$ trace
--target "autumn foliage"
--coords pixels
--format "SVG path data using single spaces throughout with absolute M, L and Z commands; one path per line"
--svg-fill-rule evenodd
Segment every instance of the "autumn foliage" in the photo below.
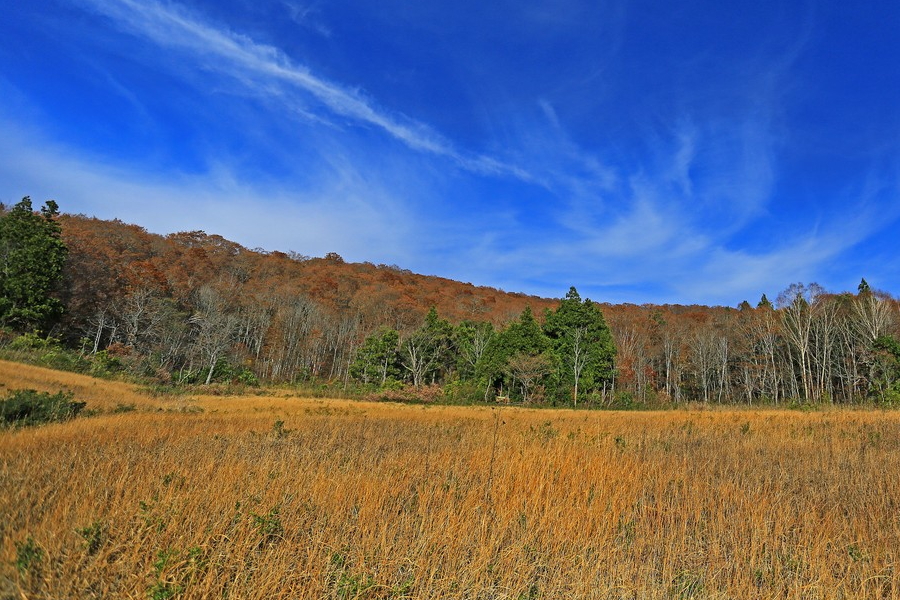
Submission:
M 667 406 L 691 402 L 760 404 L 876 402 L 889 405 L 900 401 L 900 323 L 897 300 L 862 283 L 856 293 L 829 293 L 815 285 L 791 284 L 773 303 L 764 296 L 756 307 L 745 302 L 739 307 L 609 305 L 577 299 L 572 310 L 564 300 L 545 299 L 413 273 L 396 266 L 346 262 L 334 252 L 322 258 L 245 248 L 221 237 L 198 231 L 159 236 L 134 225 L 64 214 L 57 219 L 68 254 L 63 281 L 52 294 L 67 310 L 47 333 L 84 358 L 167 384 L 256 383 L 319 383 L 388 393 L 404 386 L 417 390 L 439 385 L 444 400 L 558 403 L 613 407 Z M 595 311 L 600 325 L 587 325 Z

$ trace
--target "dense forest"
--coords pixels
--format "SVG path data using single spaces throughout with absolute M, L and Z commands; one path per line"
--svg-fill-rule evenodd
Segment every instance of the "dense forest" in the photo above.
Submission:
M 900 317 L 897 300 L 862 281 L 856 293 L 829 293 L 816 284 L 791 284 L 771 303 L 764 295 L 755 306 L 745 302 L 738 307 L 608 305 L 581 298 L 574 286 L 562 299 L 545 299 L 413 273 L 393 265 L 350 264 L 333 252 L 321 258 L 249 248 L 199 230 L 162 236 L 122 222 L 62 214 L 52 200 L 35 212 L 29 199 L 0 210 L 0 341 L 8 348 L 59 348 L 77 356 L 81 367 L 100 373 L 119 371 L 165 384 L 278 383 L 323 384 L 399 398 L 458 401 L 496 401 L 597 406 L 660 406 L 689 402 L 750 404 L 900 402 Z

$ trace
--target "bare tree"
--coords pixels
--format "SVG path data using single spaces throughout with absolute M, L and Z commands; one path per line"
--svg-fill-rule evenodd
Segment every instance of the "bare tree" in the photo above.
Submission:
M 682 346 L 683 332 L 673 330 L 671 326 L 667 324 L 662 337 L 663 360 L 665 380 L 665 393 L 676 402 L 680 402 L 682 394 L 681 386 L 684 369 Z
M 693 335 L 691 342 L 691 356 L 694 374 L 699 384 L 703 402 L 708 403 L 710 399 L 710 394 L 717 371 L 717 353 L 718 339 L 715 333 L 707 325 Z
M 95 354 L 99 351 L 103 336 L 105 330 L 109 329 L 114 330 L 115 326 L 115 321 L 108 308 L 104 307 L 97 310 L 87 321 L 87 325 L 90 329 L 89 331 L 93 337 L 91 354 Z
M 837 303 L 834 297 L 824 295 L 820 295 L 815 298 L 811 308 L 812 321 L 811 336 L 811 367 L 813 367 L 813 376 L 814 393 L 816 400 L 826 396 L 833 403 L 833 361 L 834 349 L 837 338 Z
M 225 355 L 232 343 L 239 324 L 239 318 L 230 312 L 225 298 L 216 290 L 210 286 L 203 286 L 197 291 L 196 312 L 190 317 L 189 322 L 195 328 L 194 341 L 195 350 L 201 355 L 203 361 L 208 367 L 205 384 L 211 384 L 214 371 L 219 359 Z
M 450 347 L 452 328 L 449 323 L 438 318 L 436 310 L 432 308 L 426 317 L 423 325 L 407 336 L 401 343 L 401 365 L 409 372 L 415 387 L 419 387 L 424 384 L 426 378 L 430 373 L 434 379 L 438 370 L 442 368 Z
M 616 359 L 616 371 L 620 374 L 619 381 L 630 379 L 635 393 L 642 401 L 646 400 L 649 381 L 648 374 L 651 365 L 644 342 L 645 338 L 633 327 L 628 327 L 617 331 L 613 330 L 617 350 Z
M 489 343 L 495 335 L 492 325 L 488 322 L 467 323 L 462 324 L 458 330 L 456 347 L 466 367 L 472 373 L 474 373 L 479 362 L 484 355 Z
M 714 351 L 715 369 L 717 381 L 717 400 L 722 403 L 725 399 L 729 391 L 729 340 L 723 335 L 717 335 L 714 347 Z
M 852 323 L 855 331 L 861 340 L 870 343 L 889 332 L 894 323 L 894 314 L 887 298 L 882 294 L 866 290 L 855 297 L 852 303 L 853 317 Z
M 588 357 L 588 352 L 585 346 L 587 331 L 587 327 L 579 327 L 572 330 L 571 335 L 571 343 L 569 361 L 574 377 L 574 406 L 577 407 L 579 386 L 579 381 L 587 361 Z
M 114 310 L 118 322 L 125 337 L 124 344 L 143 352 L 146 338 L 151 337 L 160 323 L 162 315 L 159 309 L 162 299 L 159 292 L 156 288 L 148 286 L 134 288 L 120 301 L 116 303 Z
M 537 393 L 537 383 L 551 371 L 551 360 L 544 354 L 533 355 L 525 353 L 520 353 L 510 358 L 506 368 L 511 380 L 521 388 L 523 403 L 531 402 Z
M 293 380 L 299 368 L 311 368 L 317 361 L 311 358 L 311 348 L 319 337 L 324 326 L 324 315 L 319 305 L 305 296 L 299 295 L 291 297 L 282 297 L 275 300 L 276 307 L 270 332 L 272 349 L 267 358 L 269 374 L 275 380 Z
M 798 363 L 799 375 L 802 387 L 803 399 L 808 401 L 812 399 L 812 381 L 811 353 L 813 318 L 812 305 L 817 297 L 823 293 L 822 288 L 814 283 L 806 286 L 801 283 L 795 283 L 790 286 L 779 295 L 777 304 L 782 314 L 783 332 L 787 340 L 796 353 Z

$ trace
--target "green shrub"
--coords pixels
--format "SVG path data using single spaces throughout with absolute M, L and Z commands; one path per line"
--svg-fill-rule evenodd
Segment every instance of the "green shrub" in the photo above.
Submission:
M 483 381 L 479 380 L 464 381 L 460 380 L 454 380 L 444 386 L 443 395 L 444 401 L 449 404 L 459 404 L 468 405 L 485 402 L 485 390 L 486 386 Z
M 58 347 L 54 347 L 47 352 L 40 355 L 38 363 L 42 365 L 53 369 L 71 372 L 82 373 L 86 373 L 90 371 L 92 365 L 90 361 L 73 351 L 63 349 Z
M 120 358 L 106 350 L 102 350 L 93 355 L 91 362 L 90 371 L 92 375 L 101 376 L 121 371 L 124 367 Z
M 251 517 L 254 525 L 260 534 L 264 542 L 273 542 L 279 540 L 284 535 L 284 530 L 280 515 L 280 507 L 276 505 L 266 515 L 259 515 L 251 512 Z
M 30 535 L 25 542 L 15 542 L 16 552 L 16 559 L 15 563 L 16 567 L 22 574 L 39 568 L 43 559 L 44 553 L 42 549 L 36 544 L 33 538 Z
M 631 393 L 627 391 L 619 391 L 616 392 L 610 405 L 610 408 L 617 410 L 632 410 L 637 408 L 637 403 Z
M 74 418 L 86 405 L 86 402 L 72 402 L 73 393 L 60 392 L 54 394 L 28 389 L 10 391 L 6 399 L 0 401 L 0 424 L 11 426 L 27 426 L 68 420 Z
M 92 555 L 96 553 L 102 545 L 106 531 L 106 526 L 101 521 L 97 521 L 86 527 L 76 529 L 76 532 L 83 538 L 87 552 Z
M 258 379 L 254 373 L 248 369 L 244 368 L 236 375 L 235 381 L 240 384 L 252 387 L 259 387 L 260 383 Z
M 12 339 L 3 349 L 4 357 L 54 369 L 72 372 L 85 373 L 89 372 L 91 368 L 91 362 L 76 351 L 64 348 L 59 339 L 51 337 L 44 338 L 35 333 L 26 333 Z
M 11 341 L 8 347 L 12 350 L 49 350 L 60 347 L 59 340 L 54 338 L 43 338 L 36 333 L 24 333 Z
M 216 364 L 213 373 L 213 381 L 229 384 L 238 384 L 253 387 L 259 387 L 259 380 L 251 370 L 245 366 L 237 366 L 224 359 L 220 359 Z M 202 371 L 196 375 L 194 383 L 202 383 L 205 378 L 206 373 Z

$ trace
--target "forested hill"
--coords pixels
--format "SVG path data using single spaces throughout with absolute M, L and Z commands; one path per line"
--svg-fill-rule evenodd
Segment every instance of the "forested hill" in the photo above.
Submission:
M 418 327 L 431 307 L 450 322 L 488 321 L 499 328 L 519 316 L 527 305 L 539 316 L 546 309 L 554 309 L 567 290 L 561 288 L 559 298 L 545 298 L 428 275 L 417 274 L 396 265 L 345 262 L 337 253 L 316 257 L 257 248 L 249 249 L 216 235 L 200 231 L 175 233 L 166 236 L 150 233 L 138 225 L 65 214 L 59 217 L 64 241 L 70 252 L 62 291 L 71 321 L 77 321 L 136 290 L 145 288 L 186 302 L 203 285 L 229 291 L 234 301 L 251 303 L 278 298 L 301 297 L 314 301 L 323 308 L 337 313 L 352 310 L 366 322 L 402 329 Z M 633 318 L 637 312 L 645 316 L 662 311 L 673 314 L 716 313 L 727 309 L 720 307 L 671 305 L 661 306 L 611 305 L 596 298 L 607 317 Z
M 248 248 L 218 236 L 200 231 L 177 233 L 165 236 L 150 233 L 136 225 L 79 216 L 61 215 L 62 237 L 70 253 L 64 280 L 64 301 L 73 324 L 134 293 L 160 294 L 188 304 L 201 288 L 211 287 L 239 305 L 275 306 L 303 299 L 315 303 L 318 308 L 334 315 L 351 313 L 364 329 L 385 325 L 401 330 L 418 327 L 432 306 L 443 317 L 457 324 L 465 320 L 489 321 L 499 327 L 519 315 L 527 305 L 537 313 L 556 306 L 558 301 L 454 281 L 446 278 L 416 274 L 395 265 L 346 262 L 336 253 L 318 257 Z
M 391 391 L 410 390 L 420 398 L 425 387 L 452 398 L 471 400 L 501 399 L 606 405 L 665 404 L 687 401 L 750 403 L 900 401 L 900 313 L 896 299 L 861 282 L 858 293 L 830 293 L 815 284 L 792 284 L 774 300 L 734 307 L 609 305 L 582 300 L 575 289 L 560 290 L 560 299 L 546 299 L 412 273 L 397 266 L 345 262 L 337 253 L 318 258 L 246 248 L 216 235 L 195 231 L 156 236 L 135 225 L 57 213 L 55 202 L 36 212 L 25 200 L 0 215 L 5 267 L 0 276 L 0 343 L 35 328 L 59 340 L 95 370 L 121 369 L 173 383 L 248 382 L 323 382 Z
M 396 265 L 345 262 L 336 252 L 318 258 L 257 248 L 249 249 L 220 236 L 199 231 L 174 233 L 166 236 L 151 233 L 134 224 L 63 214 L 58 218 L 69 254 L 60 295 L 67 309 L 62 336 L 89 334 L 84 325 L 99 313 L 111 314 L 131 295 L 165 296 L 190 307 L 200 289 L 213 288 L 240 306 L 277 306 L 299 301 L 309 302 L 331 316 L 352 315 L 364 333 L 385 325 L 401 331 L 417 329 L 432 306 L 444 318 L 455 324 L 467 321 L 487 321 L 499 329 L 518 317 L 527 306 L 540 318 L 546 309 L 555 309 L 566 290 L 561 288 L 559 298 L 544 298 L 415 273 Z M 723 307 L 671 305 L 612 305 L 597 299 L 608 321 L 627 329 L 664 314 L 676 318 L 684 315 L 696 321 L 731 310 Z

